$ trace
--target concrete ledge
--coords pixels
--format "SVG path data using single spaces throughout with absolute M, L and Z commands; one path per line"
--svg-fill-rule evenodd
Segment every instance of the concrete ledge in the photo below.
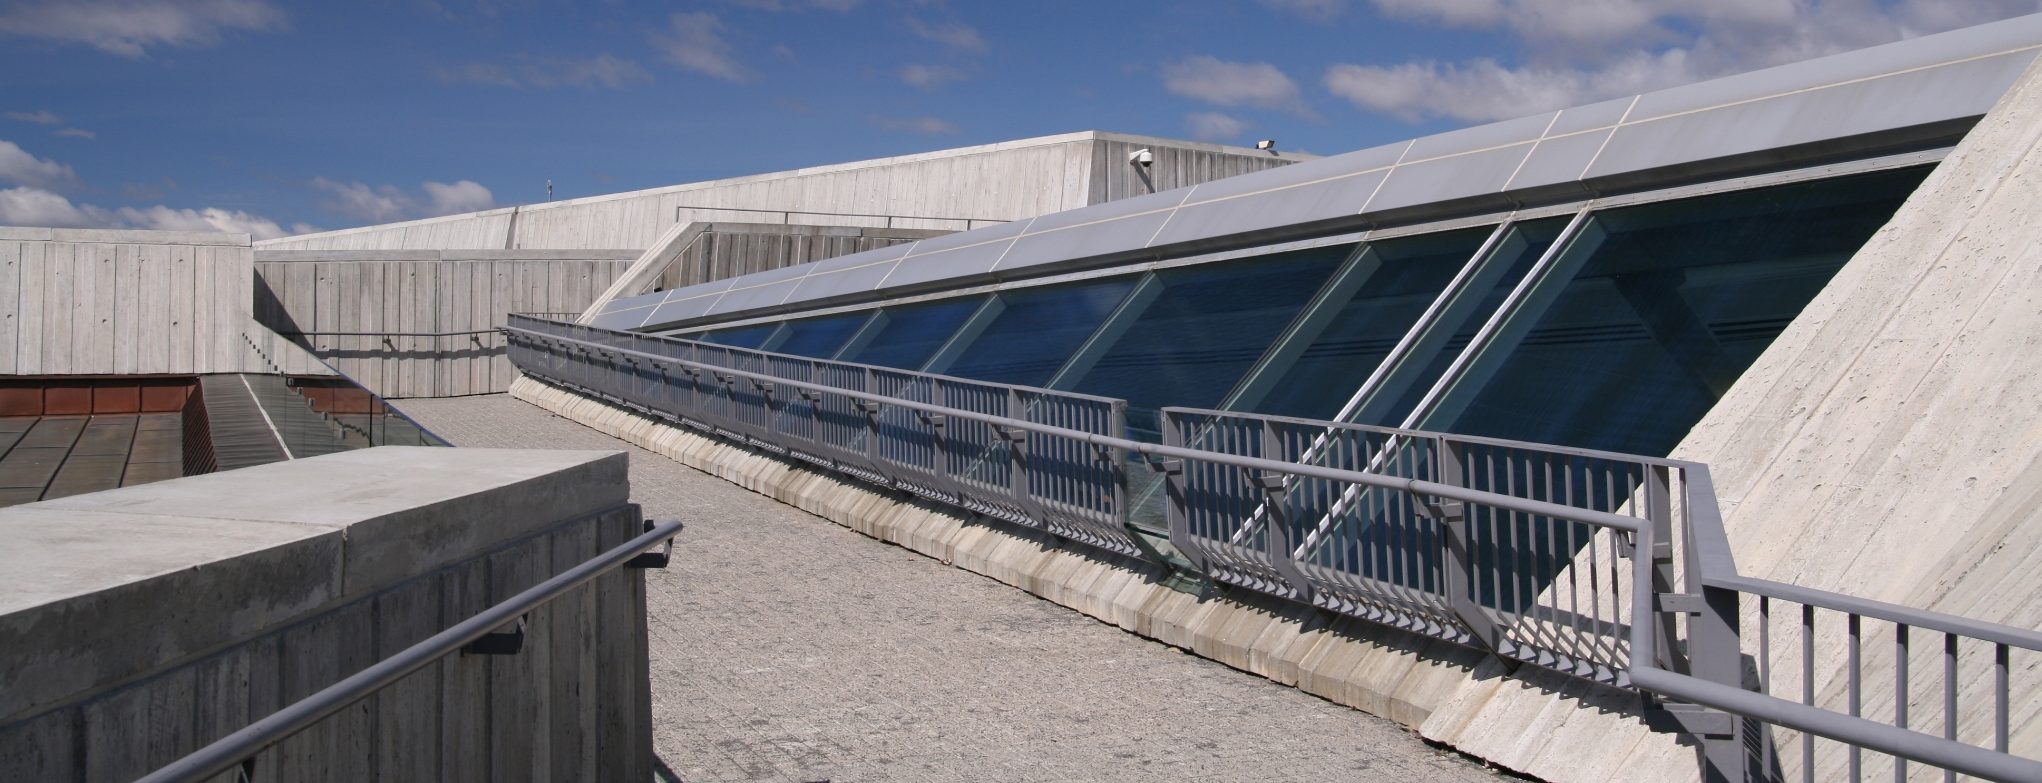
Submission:
M 577 518 L 629 502 L 625 455 L 615 452 L 382 447 L 95 493 L 0 510 L 0 639 L 0 723 L 268 631 Z
M 1692 775 L 1692 763 L 1666 735 L 1654 735 L 1637 721 L 1637 696 L 1543 671 L 1507 676 L 1501 664 L 1476 650 L 1357 620 L 1337 617 L 1244 591 L 1203 599 L 1165 586 L 1135 561 L 1111 562 L 1101 553 L 1060 548 L 1050 538 L 967 520 L 949 511 L 884 493 L 868 485 L 802 467 L 528 378 L 512 383 L 510 394 L 582 424 L 868 535 L 992 578 L 1129 631 L 1380 717 L 1509 769 L 1551 780 L 1652 779 Z M 1520 710 L 1555 712 L 1563 730 L 1579 740 L 1572 751 L 1520 730 L 1536 715 L 1515 715 Z

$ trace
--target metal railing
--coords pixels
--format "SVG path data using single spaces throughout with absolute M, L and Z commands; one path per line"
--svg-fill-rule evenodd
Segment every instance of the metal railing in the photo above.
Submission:
M 617 568 L 637 563 L 636 567 L 664 568 L 667 554 L 649 555 L 646 561 L 639 557 L 665 540 L 670 552 L 672 539 L 684 526 L 679 520 L 648 524 L 647 532 L 509 598 L 469 618 L 146 775 L 138 783 L 196 783 L 241 768 L 244 781 L 256 755 L 439 660 L 461 650 L 563 594 Z
M 1002 407 L 932 390 L 976 382 L 789 357 L 514 316 L 508 328 L 513 362 L 527 375 L 733 439 L 971 510 L 992 506 L 1017 523 L 1052 530 L 1058 510 L 1112 498 L 1089 531 L 1114 531 L 1141 549 L 1147 543 L 1126 525 L 1126 458 L 1164 474 L 1168 543 L 1210 580 L 1484 649 L 1511 666 L 1532 665 L 1644 694 L 1650 723 L 1696 739 L 1705 780 L 1827 779 L 1865 773 L 1865 751 L 1903 780 L 1912 761 L 1991 779 L 2042 780 L 2042 762 L 2010 753 L 2011 653 L 2042 650 L 2042 634 L 1737 575 L 1707 467 L 1697 463 L 1454 435 L 1216 411 L 1164 408 L 1164 444 L 1127 440 L 1118 401 L 1006 386 L 1003 393 L 1037 395 Z M 1775 666 L 1774 604 L 1801 605 L 1797 669 Z M 1942 685 L 1913 677 L 1911 632 L 1941 635 Z M 1867 620 L 1889 624 L 1900 665 L 1883 669 L 1860 654 Z M 1847 628 L 1841 672 L 1817 685 L 1833 650 L 1815 632 L 1815 614 L 1835 614 Z M 1114 412 L 1104 423 L 1053 415 L 1065 398 Z M 1031 454 L 1061 454 L 1052 482 L 1038 483 Z M 1002 457 L 1012 461 L 1004 481 L 963 477 Z M 1874 720 L 1862 695 L 1885 692 L 1891 721 Z M 1940 698 L 1939 723 L 1908 707 Z M 1984 700 L 1993 704 L 1989 720 L 1958 708 Z M 956 436 L 969 426 L 991 435 Z M 1795 699 L 1772 695 L 1798 686 Z
M 685 222 L 683 217 L 687 212 L 696 211 L 739 213 L 766 215 L 780 215 L 780 225 L 816 225 L 807 223 L 797 224 L 791 220 L 796 215 L 826 218 L 850 218 L 864 220 L 882 220 L 882 228 L 895 228 L 895 221 L 915 221 L 927 223 L 963 223 L 962 230 L 1006 223 L 1011 221 L 998 219 L 849 213 L 807 210 L 753 209 L 729 207 L 683 206 L 675 206 L 676 222 Z
M 320 428 L 311 434 L 325 436 L 326 428 L 351 448 L 391 445 L 408 446 L 448 446 L 448 442 L 390 404 L 387 399 L 371 391 L 315 354 L 313 358 L 333 373 L 325 376 L 294 376 L 286 373 L 258 341 L 243 332 L 243 341 L 269 371 L 304 400 L 303 404 L 318 417 Z M 271 423 L 281 438 L 306 437 L 307 433 L 294 429 L 307 424 L 288 416 L 288 421 Z
M 1148 543 L 1128 526 L 1122 451 L 1096 446 L 1070 434 L 1118 438 L 1125 432 L 1125 402 L 1112 399 L 740 349 L 513 315 L 507 327 L 511 361 L 525 372 L 776 453 L 976 513 L 1035 528 L 1129 556 L 1156 559 Z

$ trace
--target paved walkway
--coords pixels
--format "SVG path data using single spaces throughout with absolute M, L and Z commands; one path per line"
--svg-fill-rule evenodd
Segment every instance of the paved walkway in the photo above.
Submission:
M 1392 723 L 1152 642 L 996 582 L 869 538 L 502 395 L 399 403 L 422 424 L 463 447 L 621 448 L 630 451 L 633 494 L 649 515 L 688 522 L 668 570 L 648 572 L 655 743 L 660 759 L 682 780 L 890 781 L 1249 780 L 1489 781 L 1499 779 L 1479 765 L 1427 745 Z

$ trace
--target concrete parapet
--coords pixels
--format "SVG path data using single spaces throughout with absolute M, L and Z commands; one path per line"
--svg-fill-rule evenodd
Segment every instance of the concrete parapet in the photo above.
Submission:
M 584 397 L 527 377 L 512 383 L 511 394 L 583 424 L 868 535 L 1019 588 L 1123 629 L 1399 723 L 1432 740 L 1465 750 L 1505 767 L 1551 780 L 1676 779 L 1693 775 L 1693 757 L 1667 735 L 1651 733 L 1636 719 L 1641 704 L 1635 695 L 1549 673 L 1525 670 L 1513 674 L 1478 650 L 1241 591 L 1200 597 L 1166 585 L 1153 567 L 1019 528 L 970 520 L 951 510 L 803 467 L 657 419 Z M 1576 736 L 1580 740 L 1563 746 L 1547 731 L 1524 731 L 1531 724 Z
M 409 646 L 641 532 L 638 510 L 629 504 L 625 457 L 621 453 L 381 447 L 65 498 L 0 513 L 0 780 L 131 780 Z M 257 757 L 259 779 L 418 779 L 531 777 L 650 777 L 650 734 L 641 576 L 620 570 L 529 614 L 524 651 L 516 656 L 449 656 Z

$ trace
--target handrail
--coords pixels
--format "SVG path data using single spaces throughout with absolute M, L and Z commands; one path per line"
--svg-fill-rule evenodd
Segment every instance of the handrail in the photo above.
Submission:
M 807 210 L 771 209 L 751 209 L 735 207 L 718 207 L 678 205 L 674 208 L 677 222 L 683 210 L 764 213 L 780 213 L 783 217 L 782 225 L 801 225 L 789 222 L 794 214 L 828 217 L 875 218 L 888 220 L 886 228 L 893 228 L 892 220 L 908 220 L 962 222 L 966 223 L 966 230 L 973 228 L 973 223 L 1005 224 L 1012 220 L 960 217 L 944 217 L 849 213 Z
M 1909 760 L 1992 779 L 2042 780 L 2042 761 L 2008 753 L 2008 648 L 2042 651 L 2042 633 L 1767 580 L 1739 575 L 1708 466 L 1694 462 L 1484 438 L 1234 412 L 1168 408 L 1171 413 L 1236 418 L 1262 428 L 1259 441 L 1228 440 L 1251 453 L 1210 452 L 1179 443 L 1157 444 L 1046 423 L 904 398 L 865 388 L 846 388 L 638 350 L 602 341 L 606 337 L 694 344 L 673 338 L 573 324 L 549 324 L 587 339 L 513 325 L 505 327 L 521 352 L 538 351 L 592 371 L 607 363 L 615 376 L 591 375 L 579 381 L 549 374 L 548 365 L 525 368 L 525 359 L 513 353 L 521 368 L 547 379 L 635 407 L 760 444 L 787 447 L 806 437 L 772 424 L 750 426 L 751 436 L 722 429 L 717 418 L 731 416 L 723 408 L 703 407 L 693 391 L 676 396 L 638 391 L 642 383 L 660 384 L 642 367 L 679 368 L 699 380 L 703 371 L 727 386 L 742 379 L 764 394 L 764 410 L 773 412 L 775 388 L 797 390 L 811 402 L 831 394 L 870 414 L 889 406 L 915 411 L 940 440 L 944 420 L 978 422 L 1004 432 L 1031 433 L 1096 447 L 1102 461 L 1109 450 L 1140 456 L 1169 477 L 1170 540 L 1212 541 L 1215 565 L 1195 556 L 1191 565 L 1213 579 L 1325 608 L 1308 573 L 1299 589 L 1302 560 L 1269 563 L 1275 573 L 1258 570 L 1253 559 L 1290 556 L 1290 550 L 1274 543 L 1289 535 L 1286 524 L 1271 525 L 1267 542 L 1198 539 L 1181 517 L 1190 509 L 1206 515 L 1232 513 L 1194 507 L 1184 479 L 1196 462 L 1235 470 L 1216 474 L 1204 467 L 1192 491 L 1230 493 L 1233 485 L 1213 484 L 1215 475 L 1231 476 L 1248 494 L 1229 497 L 1258 505 L 1279 514 L 1296 481 L 1314 479 L 1458 503 L 1441 505 L 1424 499 L 1412 513 L 1464 561 L 1477 508 L 1583 524 L 1619 534 L 1609 567 L 1617 571 L 1617 556 L 1626 559 L 1631 593 L 1608 620 L 1589 618 L 1591 624 L 1627 619 L 1627 627 L 1599 625 L 1592 632 L 1623 647 L 1591 651 L 1589 663 L 1619 667 L 1619 678 L 1583 672 L 1579 657 L 1562 667 L 1547 658 L 1575 656 L 1576 651 L 1539 638 L 1503 638 L 1498 628 L 1516 633 L 1518 623 L 1560 622 L 1567 611 L 1534 605 L 1527 614 L 1470 592 L 1466 585 L 1421 599 L 1446 603 L 1398 605 L 1395 597 L 1364 614 L 1392 624 L 1414 620 L 1419 631 L 1487 646 L 1496 655 L 1568 671 L 1662 697 L 1672 703 L 1664 711 L 1649 697 L 1646 706 L 1701 742 L 1704 776 L 1712 780 L 1752 774 L 1746 752 L 1774 757 L 1770 735 L 1751 736 L 1745 720 L 1802 732 L 1803 764 L 1815 764 L 1810 737 L 1824 737 L 1847 744 L 1854 773 L 1861 748 L 1893 756 L 1898 775 Z M 1893 675 L 1903 703 L 1892 725 L 1859 715 L 1859 622 L 1862 617 L 1894 624 L 1899 654 L 1906 658 L 1908 629 L 1945 633 L 1944 737 L 1907 723 L 1904 701 L 1910 698 L 1905 670 Z M 1625 465 L 1638 482 L 1612 497 L 1585 501 L 1586 505 L 1615 506 L 1636 516 L 1462 486 L 1463 480 L 1458 463 L 1461 445 L 1526 450 L 1539 455 L 1600 460 Z M 1804 676 L 1802 702 L 1773 695 L 1767 677 L 1766 606 L 1772 600 L 1802 604 L 1805 625 L 1819 608 L 1850 615 L 1850 713 L 1816 704 L 1806 670 L 1814 639 L 1802 638 Z M 1386 442 L 1436 442 L 1445 452 L 1430 455 L 1442 473 L 1413 472 L 1442 480 L 1381 474 L 1372 458 L 1347 457 L 1368 464 L 1360 470 L 1249 455 L 1289 452 L 1265 450 L 1281 430 L 1277 424 L 1364 432 Z M 1997 644 L 1993 686 L 1996 690 L 1993 748 L 1958 741 L 1953 718 L 1958 690 L 1956 652 L 1959 638 Z M 1746 686 L 1740 594 L 1759 598 L 1759 685 Z M 1685 561 L 1685 589 L 1674 585 L 1676 559 Z M 1468 562 L 1460 562 L 1461 573 L 1442 572 L 1437 579 L 1466 579 Z M 1392 584 L 1387 589 L 1409 592 L 1434 588 Z M 1364 582 L 1374 577 L 1357 570 L 1347 576 Z M 1679 478 L 1679 492 L 1670 498 L 1671 477 Z M 1507 626 L 1476 627 L 1486 619 Z M 709 399 L 737 405 L 736 397 Z M 677 406 L 672 413 L 647 407 Z M 1579 559 L 1563 568 L 1585 567 Z
M 500 328 L 444 332 L 401 332 L 305 331 L 277 332 L 280 336 L 289 337 L 333 336 L 394 337 L 442 337 L 465 336 L 500 333 Z
M 243 761 L 463 647 L 520 616 L 613 569 L 680 532 L 684 524 L 677 520 L 658 524 L 645 533 L 549 579 L 245 727 L 141 778 L 139 783 L 196 783 L 226 772 Z
M 1103 448 L 1118 449 L 1164 459 L 1187 459 L 1245 469 L 1283 473 L 1410 492 L 1445 499 L 1472 502 L 1540 516 L 1548 516 L 1633 532 L 1645 525 L 1644 520 L 1611 513 L 1498 494 L 1433 482 L 1185 448 L 1127 439 L 992 414 L 788 379 L 783 377 L 691 361 L 508 326 L 505 331 L 521 333 L 540 340 L 571 343 L 607 353 L 636 357 L 658 364 L 678 365 L 815 392 L 843 395 L 860 402 L 893 405 L 927 413 L 1064 438 Z

